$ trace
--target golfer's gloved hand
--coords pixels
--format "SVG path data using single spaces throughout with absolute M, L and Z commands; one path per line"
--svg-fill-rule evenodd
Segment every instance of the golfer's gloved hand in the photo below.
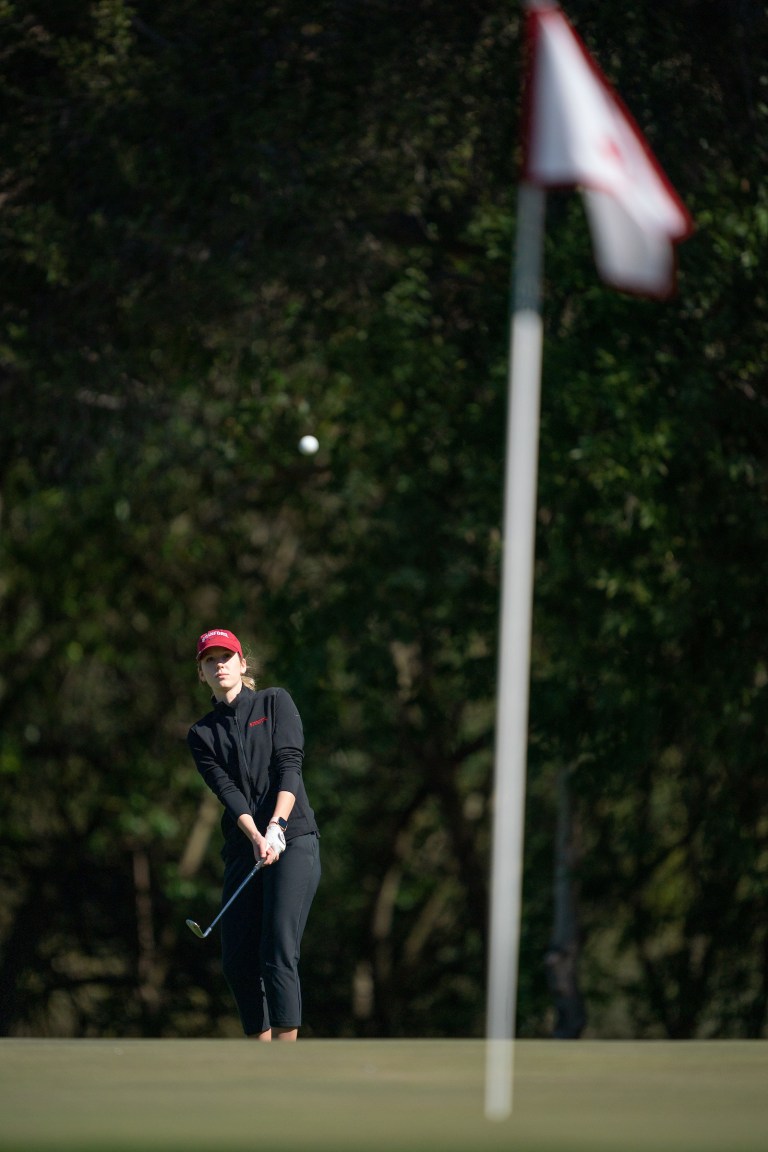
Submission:
M 285 836 L 283 830 L 276 824 L 270 824 L 267 829 L 264 837 L 267 848 L 275 852 L 277 858 L 285 850 L 286 844 Z

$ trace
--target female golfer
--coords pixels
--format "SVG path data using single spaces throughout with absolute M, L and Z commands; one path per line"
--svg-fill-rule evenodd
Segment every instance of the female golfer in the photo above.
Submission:
M 201 634 L 197 646 L 198 678 L 211 689 L 216 706 L 189 730 L 188 742 L 199 773 L 224 806 L 221 824 L 224 837 L 222 854 L 225 864 L 222 904 L 253 869 L 254 858 L 264 865 L 221 918 L 222 969 L 235 1000 L 246 1036 L 263 1040 L 296 1040 L 302 1014 L 298 967 L 301 940 L 320 877 L 319 832 L 302 780 L 303 732 L 300 716 L 290 695 L 281 688 L 256 689 L 237 637 L 228 629 L 214 629 Z

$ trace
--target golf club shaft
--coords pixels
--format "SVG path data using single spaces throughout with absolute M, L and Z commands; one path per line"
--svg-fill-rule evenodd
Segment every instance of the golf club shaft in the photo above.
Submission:
M 226 911 L 249 882 L 262 867 L 263 861 L 259 860 L 241 883 L 236 890 L 211 923 L 207 930 L 203 934 L 204 937 L 208 935 L 218 922 Z

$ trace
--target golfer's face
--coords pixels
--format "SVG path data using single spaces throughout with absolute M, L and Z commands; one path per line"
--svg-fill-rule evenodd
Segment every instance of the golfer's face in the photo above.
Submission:
M 209 686 L 217 699 L 230 699 L 236 695 L 240 688 L 242 675 L 245 670 L 245 661 L 236 653 L 226 648 L 209 648 L 199 660 L 200 679 Z

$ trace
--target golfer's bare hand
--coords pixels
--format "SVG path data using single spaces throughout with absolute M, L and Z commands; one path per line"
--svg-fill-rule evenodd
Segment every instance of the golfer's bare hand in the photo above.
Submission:
M 279 857 L 279 853 L 275 849 L 268 845 L 264 837 L 259 836 L 254 842 L 253 846 L 254 850 L 254 855 L 256 862 L 261 862 L 264 867 L 269 866 L 275 863 Z

